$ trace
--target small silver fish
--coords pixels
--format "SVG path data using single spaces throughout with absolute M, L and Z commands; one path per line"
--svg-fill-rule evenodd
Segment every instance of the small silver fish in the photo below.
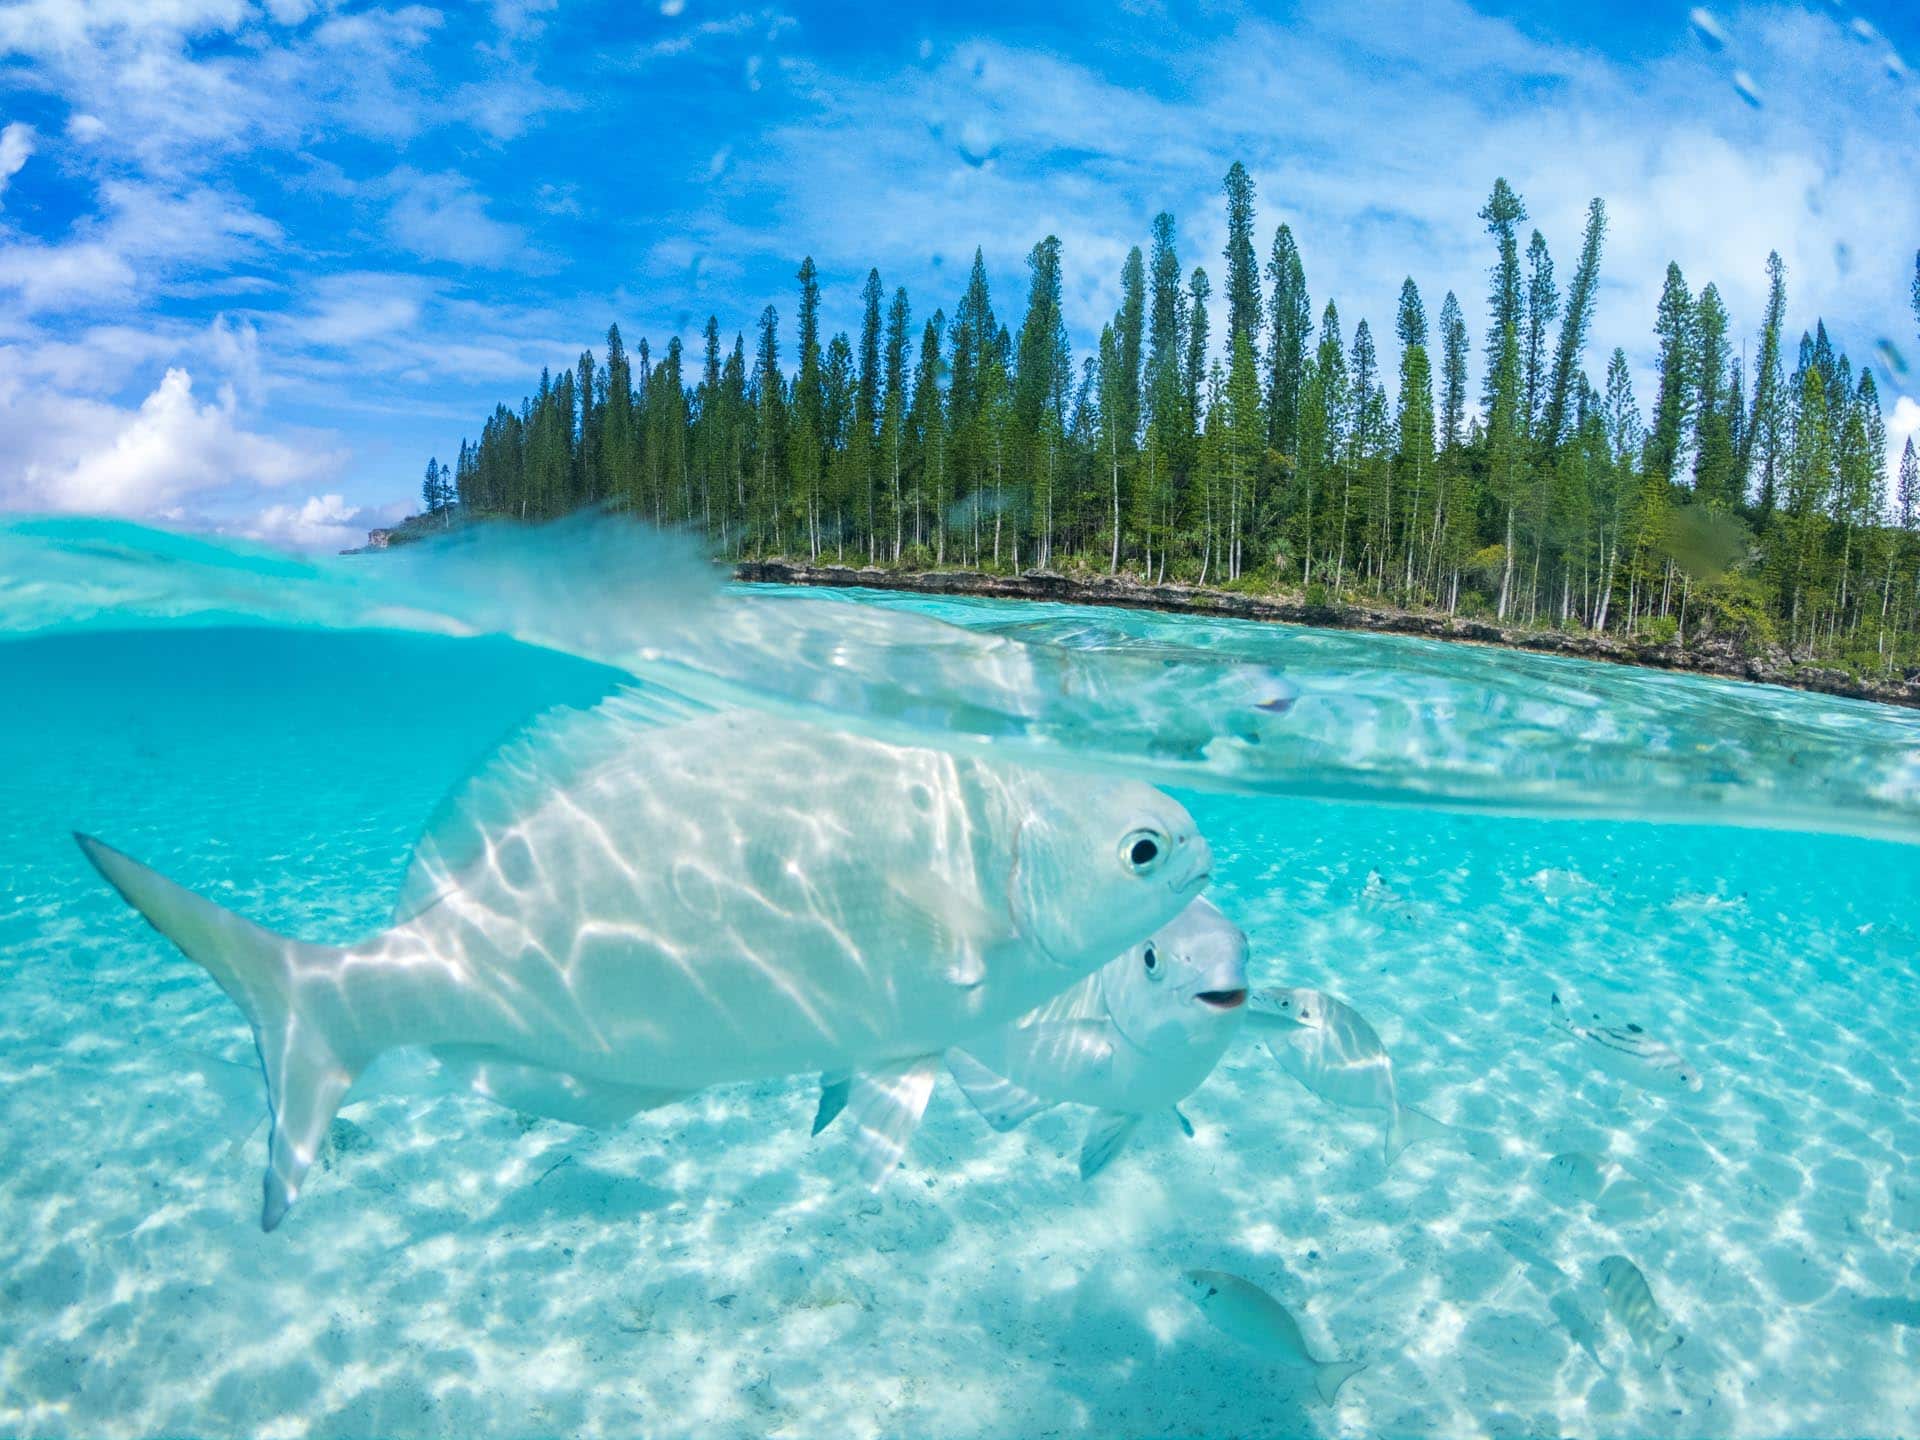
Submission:
M 1304 1087 L 1321 1098 L 1341 1107 L 1380 1111 L 1386 1113 L 1385 1158 L 1389 1165 L 1408 1144 L 1453 1135 L 1453 1128 L 1399 1101 L 1391 1058 L 1376 1032 L 1358 1011 L 1322 991 L 1304 988 L 1269 987 L 1253 993 L 1248 1002 L 1249 1024 L 1255 1027 L 1276 1062 Z
M 1557 1154 L 1548 1161 L 1542 1185 L 1549 1195 L 1564 1204 L 1585 1203 L 1604 1218 L 1615 1220 L 1635 1220 L 1648 1218 L 1656 1208 L 1654 1196 L 1647 1186 L 1615 1162 L 1603 1156 L 1577 1151 Z
M 1192 1268 L 1182 1272 L 1193 1298 L 1212 1324 L 1228 1336 L 1261 1352 L 1271 1362 L 1289 1369 L 1312 1369 L 1316 1391 L 1323 1402 L 1331 1406 L 1345 1381 L 1366 1367 L 1364 1361 L 1348 1360 L 1322 1361 L 1313 1356 L 1295 1318 L 1280 1302 L 1255 1284 L 1224 1271 Z
M 1638 1024 L 1606 1025 L 1597 1014 L 1583 1020 L 1575 1019 L 1556 992 L 1550 998 L 1551 1023 L 1581 1043 L 1581 1053 L 1591 1064 L 1615 1077 L 1671 1098 L 1685 1098 L 1702 1094 L 1705 1086 L 1703 1074 L 1676 1051 L 1646 1033 Z
M 1093 1107 L 1080 1160 L 1082 1179 L 1091 1178 L 1119 1153 L 1144 1115 L 1170 1109 L 1191 1136 L 1177 1103 L 1207 1079 L 1239 1029 L 1247 996 L 1247 937 L 1203 895 L 1161 928 L 1046 1004 L 946 1052 L 946 1065 L 968 1099 L 993 1128 L 1004 1131 L 1059 1103 Z M 825 1075 L 813 1130 L 817 1135 L 845 1109 L 854 1121 L 861 1175 L 876 1187 L 898 1162 L 927 1097 L 915 1091 L 905 1092 L 913 1113 L 896 1120 L 902 1093 L 879 1088 L 863 1074 Z
M 1609 1311 L 1636 1344 L 1653 1359 L 1657 1368 L 1671 1352 L 1683 1342 L 1684 1337 L 1672 1329 L 1671 1323 L 1657 1302 L 1643 1273 L 1626 1257 L 1615 1255 L 1604 1258 L 1599 1264 L 1599 1273 Z

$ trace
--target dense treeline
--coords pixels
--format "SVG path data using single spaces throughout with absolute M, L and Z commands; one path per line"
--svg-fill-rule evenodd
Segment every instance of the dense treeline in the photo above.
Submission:
M 1701 627 L 1881 665 L 1920 649 L 1920 476 L 1910 443 L 1889 497 L 1884 423 L 1874 375 L 1834 349 L 1823 324 L 1790 338 L 1784 265 L 1769 257 L 1771 289 L 1750 371 L 1719 293 L 1669 265 L 1653 328 L 1659 343 L 1657 390 L 1642 407 L 1619 349 L 1591 376 L 1585 362 L 1608 225 L 1604 204 L 1593 200 L 1570 279 L 1562 286 L 1546 241 L 1504 179 L 1481 211 L 1493 248 L 1476 394 L 1469 376 L 1473 340 L 1461 300 L 1447 293 L 1434 320 L 1414 279 L 1405 280 L 1392 322 L 1401 347 L 1397 376 L 1383 374 L 1369 320 L 1348 324 L 1330 299 L 1316 314 L 1299 245 L 1283 223 L 1258 262 L 1253 180 L 1237 162 L 1226 176 L 1225 334 L 1210 336 L 1213 284 L 1204 268 L 1183 269 L 1170 214 L 1122 265 L 1120 309 L 1076 367 L 1061 314 L 1061 244 L 1051 236 L 1034 246 L 1018 329 L 997 315 L 979 253 L 955 310 L 916 318 L 907 294 L 868 272 L 859 335 L 821 336 L 819 276 L 810 257 L 798 269 L 797 355 L 789 372 L 775 306 L 728 345 L 710 318 L 694 375 L 676 337 L 656 360 L 644 339 L 630 355 L 618 330 L 514 409 L 500 405 L 451 472 L 429 465 L 426 508 L 536 518 L 606 502 L 705 533 L 720 552 L 923 566 L 1095 569 L 1204 584 L 1280 586 L 1490 614 L 1502 620 L 1668 635 Z

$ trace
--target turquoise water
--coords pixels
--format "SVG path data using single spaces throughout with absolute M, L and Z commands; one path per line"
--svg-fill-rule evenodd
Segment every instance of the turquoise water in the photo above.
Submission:
M 602 1133 L 514 1114 L 405 1063 L 335 1124 L 330 1152 L 279 1232 L 257 1228 L 263 1140 L 246 1023 L 205 974 L 153 934 L 86 868 L 67 832 L 85 828 L 267 926 L 341 942 L 385 923 L 413 840 L 445 791 L 544 706 L 589 704 L 624 677 L 600 665 L 511 642 L 370 631 L 103 628 L 0 646 L 0 1311 L 0 1433 L 936 1435 L 1341 1433 L 1775 1435 L 1920 1433 L 1920 1095 L 1916 1094 L 1918 851 L 1891 840 L 1778 827 L 1783 816 L 1896 835 L 1914 719 L 1844 702 L 1412 642 L 1103 612 L 866 597 L 870 602 L 1146 663 L 1221 653 L 1287 675 L 1304 728 L 1368 685 L 1445 686 L 1451 709 L 1391 741 L 1396 765 L 1478 774 L 1474 717 L 1520 726 L 1510 697 L 1594 712 L 1619 755 L 1583 768 L 1575 746 L 1500 793 L 1533 815 L 1192 788 L 1180 792 L 1218 857 L 1211 896 L 1250 933 L 1254 984 L 1316 984 L 1358 1006 L 1394 1053 L 1403 1097 L 1459 1130 L 1383 1164 L 1376 1119 L 1316 1100 L 1244 1038 L 1185 1105 L 1194 1137 L 1161 1115 L 1093 1182 L 1078 1178 L 1079 1117 L 1057 1112 L 996 1135 L 943 1079 L 901 1174 L 869 1196 L 835 1133 L 809 1139 L 815 1089 L 804 1078 L 722 1087 Z M 1289 1305 L 1316 1351 L 1369 1362 L 1328 1409 L 1298 1377 L 1211 1329 L 1178 1282 L 1187 1266 L 1241 1274 Z M 1740 768 L 1712 785 L 1773 791 L 1770 829 L 1644 823 L 1629 787 L 1595 820 L 1593 792 L 1633 777 L 1632 749 L 1713 756 L 1744 726 Z M 1701 1098 L 1671 1102 L 1603 1073 L 1546 1022 L 1553 989 L 1670 1043 L 1706 1075 Z M 1598 1262 L 1631 1257 L 1685 1341 L 1658 1367 L 1607 1313 Z M 1596 1205 L 1556 1182 L 1548 1161 L 1570 1151 L 1618 1163 L 1632 1182 Z M 1850 755 L 1879 757 L 1871 784 L 1795 791 L 1794 772 L 1840 776 Z M 1383 755 L 1345 710 L 1341 765 Z

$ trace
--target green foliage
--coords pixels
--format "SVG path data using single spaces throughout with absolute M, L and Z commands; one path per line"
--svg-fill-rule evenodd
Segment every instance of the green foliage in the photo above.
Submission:
M 1287 223 L 1276 227 L 1263 278 L 1254 260 L 1254 179 L 1237 163 L 1226 176 L 1227 242 L 1218 331 L 1207 272 L 1182 272 L 1173 217 L 1163 212 L 1119 268 L 1118 307 L 1092 354 L 1073 355 L 1064 320 L 1068 257 L 1052 236 L 1031 249 L 1021 315 L 1010 325 L 995 313 L 984 254 L 977 250 L 957 305 L 915 322 L 908 295 L 871 270 L 824 276 L 810 258 L 798 265 L 796 344 L 784 355 L 775 306 L 729 344 L 716 316 L 706 320 L 696 364 L 670 336 L 657 360 L 643 340 L 630 356 L 615 326 L 601 351 L 544 374 L 520 406 L 497 405 L 450 470 L 430 461 L 420 498 L 428 516 L 543 518 L 602 503 L 703 534 L 716 552 L 941 567 L 1129 574 L 1255 592 L 1276 588 L 1499 617 L 1506 624 L 1725 638 L 1884 666 L 1920 657 L 1920 464 L 1910 447 L 1890 485 L 1878 376 L 1854 369 L 1816 320 L 1788 373 L 1785 267 L 1772 255 L 1764 316 L 1730 316 L 1720 282 L 1693 291 L 1671 266 L 1650 324 L 1659 352 L 1657 389 L 1643 418 L 1624 352 L 1613 352 L 1596 389 L 1584 353 L 1598 297 L 1607 212 L 1592 201 L 1571 283 L 1560 291 L 1545 233 L 1520 244 L 1527 206 L 1503 179 L 1480 211 L 1488 236 L 1487 342 L 1473 377 L 1467 316 L 1448 293 L 1433 324 L 1414 278 L 1402 283 L 1389 354 L 1375 351 L 1375 322 L 1326 303 L 1316 326 L 1300 246 Z M 848 331 L 829 334 L 822 296 L 852 294 Z M 1738 353 L 1757 318 L 1759 341 L 1750 371 Z

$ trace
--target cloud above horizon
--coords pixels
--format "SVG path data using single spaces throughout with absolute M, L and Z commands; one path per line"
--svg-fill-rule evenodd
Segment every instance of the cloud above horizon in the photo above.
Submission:
M 1667 261 L 1718 286 L 1749 346 L 1757 328 L 1770 249 L 1787 260 L 1795 332 L 1818 317 L 1881 379 L 1896 446 L 1920 418 L 1906 290 L 1920 233 L 1920 94 L 1899 53 L 1920 31 L 1893 6 L 1772 3 L 1620 22 L 1562 1 L 1514 10 L 1499 0 L 1399 0 L 1360 12 L 1331 0 L 1299 0 L 1281 17 L 1228 4 L 1187 22 L 1091 4 L 962 25 L 941 11 L 848 8 L 831 23 L 768 9 L 499 0 L 484 8 L 307 0 L 23 0 L 0 8 L 0 45 L 14 82 L 0 128 L 0 507 L 99 508 L 317 546 L 412 499 L 428 455 L 447 458 L 496 401 L 517 402 L 545 367 L 569 365 L 617 319 L 630 339 L 695 338 L 710 312 L 730 337 L 772 302 L 788 315 L 799 256 L 820 262 L 828 326 L 854 325 L 866 267 L 909 289 L 916 317 L 952 307 L 978 244 L 1004 321 L 1018 323 L 1028 247 L 1048 232 L 1063 239 L 1072 342 L 1083 354 L 1117 301 L 1120 264 L 1162 207 L 1179 217 L 1182 261 L 1221 275 L 1220 175 L 1240 157 L 1256 177 L 1261 254 L 1282 219 L 1300 239 L 1316 309 L 1329 298 L 1388 343 L 1400 279 L 1411 272 L 1429 300 L 1457 291 L 1478 344 L 1489 253 L 1476 213 L 1497 174 L 1519 189 L 1567 278 L 1588 198 L 1604 196 L 1612 219 L 1589 367 L 1621 345 L 1648 386 L 1654 305 Z

